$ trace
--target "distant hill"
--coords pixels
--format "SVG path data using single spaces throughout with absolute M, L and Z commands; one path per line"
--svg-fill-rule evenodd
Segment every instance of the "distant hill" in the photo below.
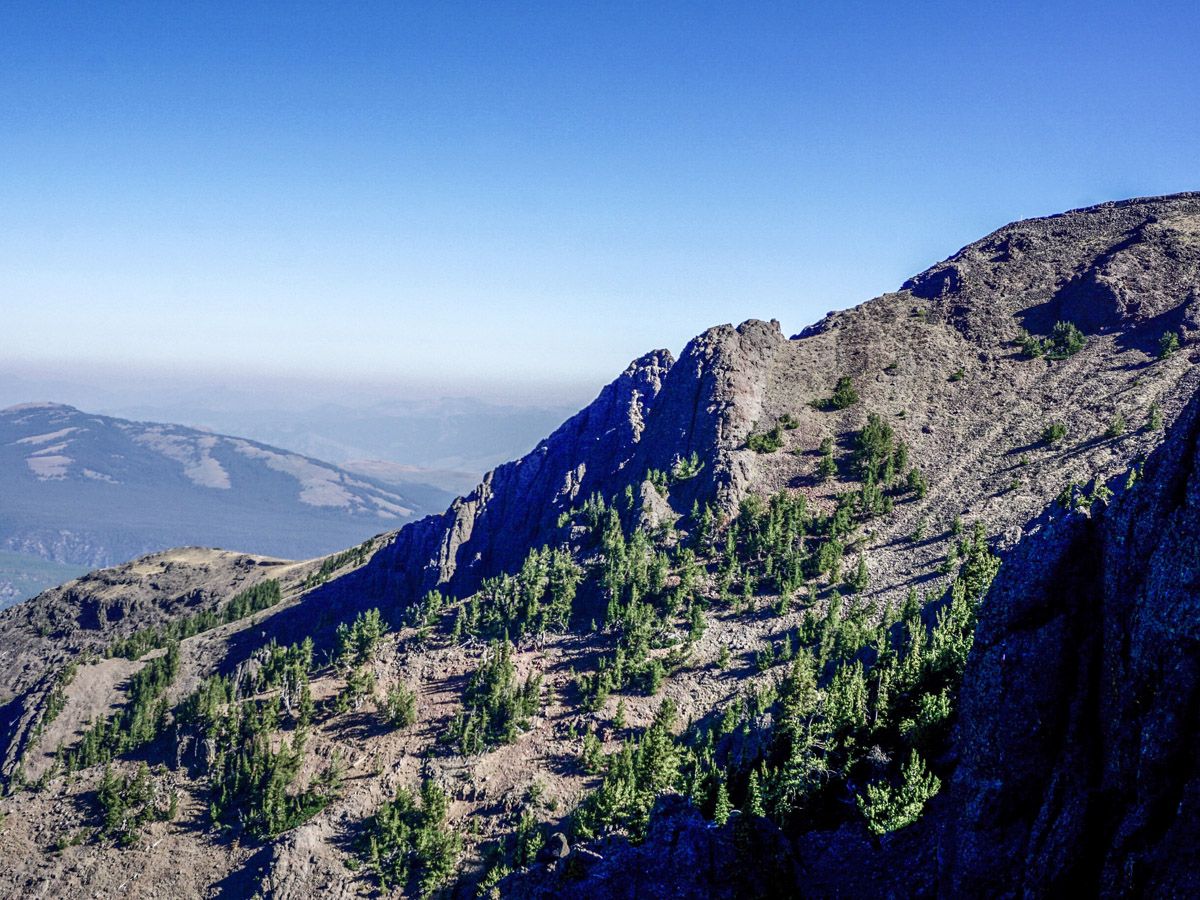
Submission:
M 307 558 L 341 548 L 445 506 L 451 496 L 441 489 L 418 483 L 387 484 L 308 457 L 249 440 L 168 424 L 132 421 L 86 413 L 69 406 L 41 402 L 0 409 L 0 587 L 0 607 L 87 569 L 109 565 L 152 551 L 180 545 L 229 547 L 287 558 Z
M 201 393 L 168 403 L 127 407 L 97 404 L 112 414 L 128 418 L 181 422 L 208 430 L 241 435 L 276 446 L 281 446 L 387 482 L 431 484 L 455 494 L 468 492 L 488 469 L 525 454 L 545 435 L 577 410 L 578 404 L 516 405 L 463 397 L 382 398 L 367 405 L 316 401 L 308 407 L 288 399 L 277 405 L 256 405 L 249 397 L 237 396 L 232 400 L 224 394 L 207 400 Z

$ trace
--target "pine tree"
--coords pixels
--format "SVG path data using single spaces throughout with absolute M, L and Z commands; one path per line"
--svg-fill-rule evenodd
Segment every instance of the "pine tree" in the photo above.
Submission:
M 848 588 L 855 594 L 862 594 L 868 589 L 870 582 L 870 577 L 866 562 L 865 556 L 860 553 L 855 571 L 846 582 Z
M 872 833 L 880 835 L 905 827 L 918 819 L 927 801 L 938 793 L 941 785 L 940 780 L 927 770 L 925 763 L 914 749 L 902 770 L 900 786 L 894 787 L 885 782 L 868 785 L 865 796 L 858 796 L 858 804 Z
M 1179 336 L 1174 332 L 1167 331 L 1161 336 L 1158 346 L 1158 359 L 1162 360 L 1173 356 L 1178 350 L 1180 346 Z
M 723 826 L 727 821 L 732 811 L 732 807 L 725 779 L 722 775 L 718 780 L 717 790 L 714 808 L 713 821 L 717 826 Z
M 748 780 L 746 800 L 744 806 L 744 811 L 747 815 L 763 817 L 765 813 L 761 793 L 760 780 L 757 770 L 752 770 Z
M 1147 429 L 1153 431 L 1161 429 L 1163 425 L 1163 414 L 1160 405 L 1156 402 L 1152 402 L 1148 410 Z
M 689 640 L 693 642 L 699 641 L 703 636 L 706 630 L 707 626 L 703 610 L 698 602 L 692 602 L 689 613 Z
M 858 402 L 859 396 L 849 376 L 843 376 L 839 378 L 832 396 L 827 404 L 835 409 L 845 409 Z
M 837 465 L 833 452 L 834 446 L 833 439 L 826 437 L 821 443 L 820 448 L 821 458 L 818 467 L 818 473 L 823 480 L 828 480 L 836 475 L 838 471 Z
M 826 700 L 826 716 L 830 726 L 836 732 L 854 732 L 865 728 L 867 711 L 867 687 L 862 662 L 856 661 L 851 664 L 839 666 L 830 682 Z
M 581 763 L 585 771 L 589 774 L 596 774 L 601 770 L 603 762 L 602 746 L 598 737 L 592 729 L 584 735 L 581 756 Z
M 728 668 L 730 661 L 730 652 L 728 646 L 724 644 L 722 644 L 718 652 L 718 656 L 715 662 L 717 668 L 721 670 Z

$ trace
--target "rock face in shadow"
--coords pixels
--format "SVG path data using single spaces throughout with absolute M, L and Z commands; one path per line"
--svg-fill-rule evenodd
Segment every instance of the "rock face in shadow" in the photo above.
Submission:
M 799 871 L 786 835 L 767 819 L 734 814 L 724 826 L 717 828 L 681 797 L 664 797 L 658 804 L 646 841 L 635 848 L 619 837 L 597 846 L 594 850 L 575 849 L 556 864 L 538 864 L 538 879 L 517 875 L 500 883 L 501 896 L 517 898 L 588 898 L 592 900 L 636 900 L 640 898 L 704 897 L 725 900 L 794 896 Z
M 1194 398 L 1162 446 L 1147 461 L 1143 479 L 1092 520 L 1076 516 L 1019 546 L 1004 566 L 985 603 L 963 689 L 960 740 L 962 755 L 953 786 L 954 807 L 947 822 L 950 854 L 942 884 L 966 892 L 1052 895 L 1068 890 L 1109 895 L 1196 896 L 1200 881 L 1200 720 L 1200 399 Z

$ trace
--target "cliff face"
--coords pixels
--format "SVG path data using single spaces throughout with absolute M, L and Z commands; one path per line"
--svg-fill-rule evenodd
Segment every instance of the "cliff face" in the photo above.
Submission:
M 1200 396 L 1193 398 L 1162 447 L 1147 460 L 1143 479 L 1092 520 L 1075 516 L 1018 547 L 1005 564 L 984 606 L 962 696 L 961 761 L 954 783 L 949 864 L 943 882 L 961 890 L 1051 895 L 1071 890 L 1110 895 L 1195 896 L 1200 884 L 1200 719 Z
M 455 501 L 445 513 L 424 519 L 397 533 L 394 542 L 380 552 L 363 576 L 371 593 L 408 601 L 435 587 L 469 590 L 483 577 L 518 566 L 531 546 L 537 546 L 554 526 L 559 512 L 583 501 L 592 492 L 616 479 L 626 466 L 652 412 L 673 359 L 667 351 L 655 351 L 635 360 L 620 376 L 604 388 L 591 404 L 568 420 L 526 456 L 490 471 L 472 493 Z

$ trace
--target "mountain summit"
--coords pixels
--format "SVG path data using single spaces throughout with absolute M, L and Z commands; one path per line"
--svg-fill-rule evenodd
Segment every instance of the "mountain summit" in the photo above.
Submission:
M 1105 204 L 1004 227 L 886 294 L 787 337 L 773 321 L 716 326 L 695 338 L 676 359 L 660 350 L 639 358 L 527 456 L 499 467 L 447 510 L 325 559 L 295 564 L 199 549 L 155 555 L 72 582 L 0 614 L 0 773 L 8 786 L 0 886 L 14 894 L 151 893 L 355 897 L 374 890 L 529 897 L 744 896 L 1194 895 L 1199 889 L 1195 735 L 1200 433 L 1200 193 Z M 195 448 L 187 459 L 198 478 L 220 478 Z M 209 453 L 231 480 L 238 447 Z M 65 425 L 37 432 L 48 448 Z

